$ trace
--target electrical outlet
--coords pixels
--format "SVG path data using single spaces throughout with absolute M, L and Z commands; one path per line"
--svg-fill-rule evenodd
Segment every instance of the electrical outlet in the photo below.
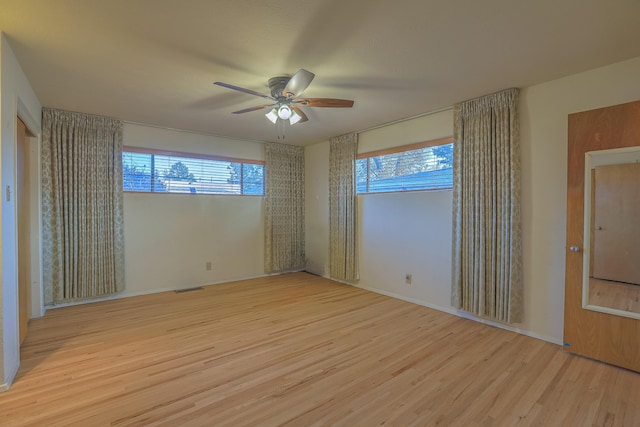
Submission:
M 412 274 L 407 273 L 405 276 L 405 283 L 408 284 L 412 284 Z
M 212 262 L 210 261 L 205 263 L 205 267 L 206 271 L 211 271 L 212 269 Z

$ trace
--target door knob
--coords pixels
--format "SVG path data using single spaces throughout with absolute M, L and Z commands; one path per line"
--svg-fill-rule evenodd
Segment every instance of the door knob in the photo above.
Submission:
M 580 252 L 581 250 L 582 249 L 578 246 L 574 245 L 574 246 L 569 247 L 570 251 L 575 252 Z

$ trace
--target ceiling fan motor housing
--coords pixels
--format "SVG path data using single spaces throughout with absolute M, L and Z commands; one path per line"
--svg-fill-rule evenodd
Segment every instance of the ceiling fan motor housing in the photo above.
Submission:
M 308 118 L 299 106 L 341 108 L 349 108 L 353 106 L 354 101 L 341 99 L 325 98 L 299 98 L 315 77 L 313 73 L 304 69 L 300 69 L 293 75 L 284 75 L 272 77 L 268 81 L 268 86 L 270 90 L 270 96 L 253 90 L 221 82 L 214 82 L 214 85 L 260 97 L 274 102 L 234 111 L 233 114 L 240 114 L 269 108 L 270 112 L 266 114 L 267 118 L 276 124 L 276 119 L 289 120 L 291 124 L 308 121 Z
M 291 78 L 290 76 L 278 76 L 269 79 L 268 84 L 272 97 L 273 97 L 280 101 L 285 98 L 283 95 L 283 91 L 287 84 Z

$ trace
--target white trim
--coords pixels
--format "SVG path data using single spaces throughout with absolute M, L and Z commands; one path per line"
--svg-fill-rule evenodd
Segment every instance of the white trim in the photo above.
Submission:
M 19 289 L 18 226 L 17 187 L 17 154 L 19 107 L 24 106 L 17 93 L 13 98 L 11 124 L 12 122 L 12 141 L 1 144 L 11 144 L 11 150 L 13 155 L 11 159 L 11 181 L 7 184 L 3 179 L 1 187 L 6 187 L 12 194 L 10 199 L 6 201 L 13 212 L 13 222 L 6 227 L 13 227 L 13 266 L 13 275 L 10 281 L 2 281 L 2 297 L 3 311 L 2 316 L 3 328 L 2 345 L 4 369 L 10 373 L 4 372 L 6 381 L 3 385 L 8 390 L 20 366 L 20 316 Z M 6 313 L 6 304 L 14 303 L 13 311 L 16 316 L 12 319 L 8 318 L 10 313 Z M 13 286 L 13 301 L 7 297 L 5 290 Z M 4 335 L 7 329 L 13 328 L 13 342 L 10 341 L 11 336 Z M 3 253 L 2 260 L 3 277 L 5 257 Z M 2 218 L 3 225 L 4 229 L 4 218 Z M 3 325 L 8 321 L 8 326 Z M 3 193 L 2 197 L 6 197 Z
M 6 382 L 2 384 L 0 384 L 0 393 L 8 391 L 13 383 L 13 382 L 18 371 L 20 365 L 18 364 L 8 377 Z
M 369 291 L 419 305 L 459 317 L 512 332 L 558 345 L 563 345 L 563 340 L 545 336 L 533 332 L 490 320 L 481 318 L 474 316 L 467 312 L 450 307 L 433 304 L 425 301 L 378 289 L 334 279 L 327 276 L 322 276 L 328 279 L 364 290 Z
M 36 179 L 32 180 L 30 175 L 29 179 L 31 186 L 29 189 L 30 197 L 36 196 L 36 204 L 30 207 L 34 210 L 37 218 L 37 230 L 33 229 L 33 223 L 30 218 L 28 219 L 32 234 L 36 230 L 38 242 L 37 268 L 37 276 L 38 280 L 35 285 L 33 281 L 33 275 L 29 287 L 31 295 L 31 316 L 29 320 L 35 318 L 43 317 L 46 311 L 44 307 L 44 292 L 42 284 L 43 275 L 42 260 L 43 260 L 42 249 L 42 229 L 41 214 L 42 210 L 41 163 L 41 153 L 42 131 L 27 109 L 19 97 L 17 97 L 17 117 L 21 119 L 29 131 L 33 136 L 27 135 L 28 141 L 28 150 L 34 142 L 36 151 L 35 156 L 30 156 L 31 162 L 28 167 L 30 173 L 35 173 Z M 17 179 L 18 168 L 16 160 L 15 170 L 16 174 L 15 183 L 16 189 L 18 184 Z M 31 259 L 29 265 L 33 274 L 34 265 Z M 17 160 L 17 133 L 16 136 L 16 145 L 14 148 Z M 16 203 L 16 218 L 18 218 L 17 212 L 18 208 Z M 15 267 L 19 274 L 18 266 Z M 17 221 L 15 226 L 18 227 Z
M 340 283 L 408 302 L 477 322 L 513 332 L 533 338 L 559 345 L 563 345 L 563 340 L 545 336 L 526 330 L 486 319 L 476 317 L 466 312 L 450 307 L 433 304 L 419 299 L 408 297 L 395 293 L 335 279 L 325 275 L 319 275 L 318 276 Z M 195 286 L 211 286 L 238 281 L 242 281 L 290 273 L 295 271 L 287 271 L 289 272 L 257 275 L 244 278 L 228 279 L 211 283 L 204 285 L 193 285 L 176 288 L 167 288 L 127 293 L 126 291 L 119 294 L 103 298 L 60 304 L 53 306 L 47 306 L 47 309 L 53 309 L 71 306 L 124 298 L 146 295 L 164 292 L 175 292 L 176 290 L 193 288 Z M 298 271 L 304 271 L 310 274 L 317 275 L 314 273 L 303 270 L 295 270 Z
M 640 147 L 626 147 L 622 148 L 610 149 L 585 152 L 585 159 L 584 194 L 583 242 L 582 253 L 583 257 L 582 288 L 582 308 L 603 313 L 638 319 L 640 319 L 640 313 L 600 306 L 590 305 L 589 301 L 591 246 L 591 227 L 592 205 L 591 195 L 592 191 L 592 170 L 600 166 L 605 166 L 623 164 L 640 163 Z
M 163 288 L 130 292 L 128 293 L 126 289 L 120 293 L 104 297 L 86 300 L 63 303 L 44 306 L 48 310 L 66 307 L 89 304 L 91 303 L 107 301 L 139 296 L 148 295 L 166 292 L 173 292 L 184 289 L 190 289 L 196 287 L 204 287 L 217 285 L 226 283 L 256 279 L 281 274 L 280 272 L 275 274 L 265 274 L 252 276 L 241 278 L 233 278 L 200 285 L 195 284 L 173 288 Z
M 603 313 L 612 315 L 616 315 L 624 317 L 632 318 L 640 320 L 640 313 L 611 308 L 603 306 L 599 306 L 586 304 L 583 303 L 583 308 L 586 309 Z
M 37 211 L 38 219 L 37 223 L 38 243 L 38 292 L 39 294 L 38 311 L 33 310 L 33 299 L 32 302 L 32 318 L 42 317 L 46 314 L 43 279 L 44 277 L 43 273 L 44 269 L 43 264 L 44 257 L 43 250 L 43 235 L 42 212 L 42 188 L 41 181 L 42 177 L 41 173 L 42 167 L 41 161 L 42 133 L 40 132 L 37 136 L 37 168 L 36 173 L 38 178 L 36 187 L 37 195 Z
M 22 101 L 18 95 L 16 98 L 17 105 L 16 108 L 17 113 L 16 114 L 25 124 L 27 128 L 31 133 L 37 137 L 41 132 L 41 128 L 28 110 L 28 109 Z

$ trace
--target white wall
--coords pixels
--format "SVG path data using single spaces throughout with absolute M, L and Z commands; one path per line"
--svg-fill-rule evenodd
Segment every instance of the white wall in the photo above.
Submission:
M 307 259 L 306 268 L 309 272 L 323 276 L 328 274 L 328 267 L 327 263 L 329 255 L 328 228 L 329 208 L 328 183 L 329 177 L 329 142 L 312 145 L 305 148 L 305 255 Z
M 520 97 L 521 117 L 522 174 L 523 266 L 525 294 L 525 320 L 513 330 L 556 343 L 562 343 L 563 328 L 566 206 L 567 114 L 640 99 L 640 57 L 631 60 L 523 89 Z M 359 286 L 449 312 L 470 317 L 455 310 L 450 304 L 451 248 L 451 192 L 417 192 L 359 196 L 360 219 L 360 277 Z M 327 203 L 328 141 L 307 147 L 307 195 L 314 195 L 307 200 L 307 237 L 312 230 L 317 234 L 307 241 L 307 255 L 312 266 L 325 266 L 328 259 L 328 215 L 317 200 Z M 359 152 L 363 152 L 451 135 L 453 130 L 451 110 L 363 133 L 359 136 Z M 404 284 L 404 273 L 413 273 L 413 285 Z M 312 157 L 317 162 L 309 167 Z
M 374 194 L 359 196 L 360 224 L 360 285 L 366 288 L 373 288 L 393 296 L 400 296 L 407 300 L 419 302 L 432 307 L 447 307 L 450 303 L 451 260 L 452 198 L 452 191 L 437 191 L 433 192 L 421 192 Z M 405 283 L 405 274 L 412 274 L 412 281 L 410 285 Z
M 523 89 L 521 96 L 521 134 L 523 158 L 522 193 L 524 248 L 525 320 L 519 327 L 521 332 L 555 342 L 562 341 L 565 249 L 567 114 L 640 99 L 640 57 L 635 59 Z M 263 251 L 264 239 L 262 201 L 261 197 L 142 194 L 127 193 L 125 197 L 126 296 L 162 290 L 175 289 L 263 275 Z M 451 264 L 451 191 L 369 195 L 359 197 L 361 259 L 360 286 L 451 312 L 456 312 L 449 304 Z M 0 390 L 7 388 L 19 366 L 16 260 L 16 205 L 4 197 L 7 186 L 14 193 L 16 117 L 19 113 L 32 131 L 40 132 L 41 106 L 3 35 L 0 47 L 1 206 L 0 275 L 2 282 L 0 297 Z M 306 148 L 306 251 L 310 270 L 324 275 L 328 258 L 328 141 Z M 263 148 L 261 143 L 127 124 L 123 132 L 126 145 L 263 160 Z M 452 112 L 446 111 L 360 134 L 359 152 L 363 152 L 452 135 Z M 413 285 L 404 284 L 404 273 L 413 273 Z M 205 271 L 205 262 L 212 262 L 212 271 Z
M 359 202 L 360 286 L 438 307 L 448 306 L 450 302 L 452 206 L 452 191 L 440 191 L 358 195 Z M 453 111 L 449 110 L 362 133 L 358 137 L 358 152 L 363 153 L 391 147 L 452 136 Z M 407 273 L 412 275 L 412 285 L 405 284 L 405 277 Z
M 121 297 L 160 291 L 179 289 L 264 275 L 264 237 L 262 197 L 254 196 L 124 193 L 125 244 L 125 272 L 126 288 Z M 264 146 L 260 143 L 132 124 L 125 124 L 123 135 L 125 145 L 257 160 L 264 160 Z M 207 262 L 212 262 L 212 268 L 209 272 L 204 268 Z
M 556 342 L 562 342 L 564 318 L 564 282 L 566 246 L 566 209 L 568 114 L 634 101 L 640 99 L 640 57 L 634 59 L 570 76 L 524 89 L 521 94 L 522 188 L 522 204 L 525 299 L 525 320 L 521 328 Z
M 2 201 L 0 214 L 1 218 L 0 265 L 2 282 L 0 296 L 1 347 L 0 356 L 0 391 L 5 390 L 10 384 L 19 366 L 18 294 L 17 265 L 17 244 L 16 237 L 17 231 L 15 195 L 16 163 L 15 156 L 17 120 L 18 113 L 32 131 L 40 133 L 41 106 L 19 64 L 4 34 L 2 33 L 0 49 L 0 83 L 1 169 L 1 193 Z M 7 188 L 11 192 L 12 198 L 7 201 L 6 194 Z

